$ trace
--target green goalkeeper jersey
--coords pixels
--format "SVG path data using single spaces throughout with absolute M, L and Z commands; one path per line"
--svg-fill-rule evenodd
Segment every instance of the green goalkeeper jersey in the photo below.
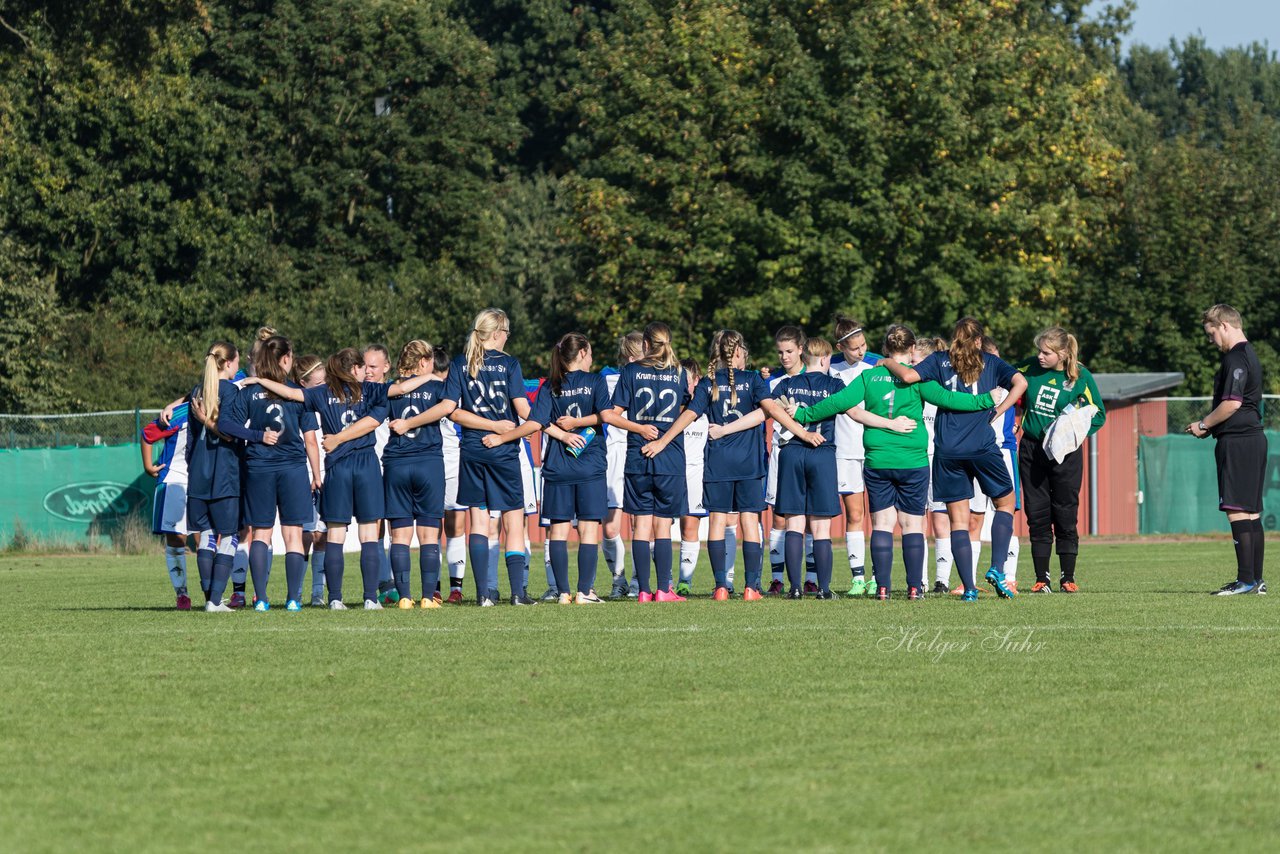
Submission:
M 1095 434 L 1105 421 L 1106 414 L 1102 399 L 1091 373 L 1083 365 L 1079 366 L 1079 376 L 1074 383 L 1069 381 L 1064 371 L 1047 369 L 1040 366 L 1037 359 L 1033 358 L 1014 367 L 1026 377 L 1028 387 L 1023 398 L 1025 405 L 1022 426 L 1023 433 L 1040 441 L 1050 425 L 1067 406 L 1083 398 L 1085 403 L 1097 406 L 1099 411 L 1092 419 L 1089 435 Z
M 883 366 L 878 366 L 859 375 L 841 391 L 813 406 L 799 408 L 793 417 L 801 424 L 819 421 L 848 410 L 861 403 L 866 411 L 890 419 L 905 415 L 916 422 L 916 429 L 909 433 L 899 433 L 890 429 L 866 427 L 863 436 L 867 467 L 877 469 L 907 469 L 928 466 L 928 435 L 923 423 L 923 403 L 927 401 L 943 408 L 964 412 L 980 411 L 995 406 L 991 395 L 951 391 L 932 381 L 907 384 L 896 378 Z

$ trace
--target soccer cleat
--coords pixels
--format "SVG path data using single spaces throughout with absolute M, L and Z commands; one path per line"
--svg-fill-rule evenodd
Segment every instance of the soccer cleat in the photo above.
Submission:
M 529 606 L 536 605 L 537 601 L 529 597 L 524 592 L 518 595 L 516 594 L 511 595 L 509 599 L 509 604 L 513 606 Z
M 857 597 L 866 595 L 867 581 L 865 575 L 853 576 L 850 589 L 845 593 L 849 597 Z
M 436 597 L 432 596 L 433 597 L 423 597 L 420 602 L 419 607 L 422 609 L 437 609 L 442 607 L 441 602 Z
M 763 594 L 758 590 L 748 586 L 744 591 L 743 596 L 743 601 L 757 601 L 763 598 Z
M 730 594 L 727 588 L 723 587 L 717 587 L 714 592 L 712 597 L 714 601 L 726 601 L 730 598 Z
M 653 593 L 641 591 L 637 595 L 637 601 L 641 603 L 648 603 L 654 601 L 654 595 Z
M 803 592 L 801 587 L 793 587 L 787 592 L 786 598 L 793 600 L 799 600 L 803 599 Z
M 1266 595 L 1267 591 L 1266 586 L 1264 581 L 1260 581 L 1255 585 L 1254 594 L 1257 595 Z
M 920 600 L 924 598 L 924 593 L 920 588 L 912 586 L 908 588 L 908 600 Z
M 1004 573 L 993 567 L 986 572 L 984 577 L 986 581 L 992 585 L 999 598 L 1012 599 L 1016 594 L 1006 586 Z
M 691 589 L 690 584 L 686 581 L 680 581 L 675 588 L 675 592 L 679 595 L 687 597 L 691 595 Z
M 192 604 L 190 597 L 184 593 L 180 593 L 176 595 L 176 609 L 180 611 L 187 611 L 191 610 Z
M 1005 586 L 1016 596 L 1018 593 L 1017 582 L 1013 580 L 1006 579 Z
M 302 610 L 302 606 L 300 601 L 292 599 L 286 601 L 286 611 L 291 612 L 297 612 Z
M 640 594 L 638 582 L 633 576 L 628 586 L 628 598 L 635 598 Z
M 403 597 L 398 600 L 397 607 L 402 610 L 411 610 L 415 607 L 414 600 L 410 597 Z
M 932 588 L 932 592 L 939 594 L 946 594 L 950 593 L 947 583 L 941 580 L 937 580 Z
M 682 602 L 687 601 L 686 598 L 673 591 L 660 591 L 654 594 L 654 602 Z
M 204 610 L 208 613 L 227 613 L 232 612 L 233 609 L 227 604 L 223 602 L 214 603 L 212 600 L 206 603 Z
M 612 586 L 608 598 L 612 600 L 620 600 L 628 597 L 629 587 L 625 576 L 615 576 L 612 581 Z
M 326 607 L 326 602 L 322 595 L 314 595 L 311 599 L 309 605 L 311 607 Z
M 1067 580 L 1065 581 L 1060 581 L 1059 588 L 1060 592 L 1067 593 L 1075 593 L 1079 592 L 1079 588 L 1074 580 Z
M 834 594 L 828 589 L 824 590 L 820 588 L 814 595 L 815 598 L 819 600 L 831 600 L 835 598 Z
M 976 602 L 978 598 L 978 592 L 977 587 L 969 590 L 964 591 L 961 596 L 961 602 Z
M 547 602 L 556 602 L 561 599 L 562 595 L 556 587 L 550 587 L 540 596 L 540 601 Z
M 264 599 L 256 599 L 253 608 L 254 611 L 261 612 L 265 612 L 270 610 L 270 604 L 268 600 Z
M 1053 592 L 1050 582 L 1038 580 L 1031 589 L 1031 594 L 1048 594 Z
M 1254 593 L 1255 586 L 1251 584 L 1247 584 L 1238 581 L 1226 586 L 1212 594 L 1218 596 L 1227 596 Z
M 807 594 L 814 594 L 820 591 L 816 582 L 806 581 L 804 585 L 804 592 Z
M 568 605 L 573 603 L 573 596 L 567 592 L 559 594 L 556 601 L 561 605 Z
M 366 599 L 364 602 L 364 610 L 383 610 L 383 605 L 375 599 Z
M 443 602 L 442 596 L 440 591 L 436 589 L 433 593 L 431 598 L 435 603 L 440 604 Z
M 329 609 L 338 611 L 347 610 L 347 608 L 344 603 L 340 600 L 335 599 L 330 601 L 328 605 Z
M 960 585 L 950 591 L 950 595 L 957 596 L 962 596 L 966 591 L 962 584 Z M 978 588 L 974 588 L 975 592 Z
M 573 603 L 579 605 L 598 604 L 602 604 L 604 600 L 600 599 L 593 590 L 584 593 L 582 592 L 577 592 L 573 598 Z
M 494 607 L 495 603 L 493 600 L 486 597 L 482 597 L 477 603 L 478 607 Z
M 774 578 L 765 594 L 765 595 L 774 596 L 781 596 L 785 594 L 785 589 L 782 581 Z
M 447 604 L 459 605 L 462 604 L 463 598 L 462 590 L 454 588 L 456 589 L 452 589 L 447 599 L 445 600 Z
M 875 596 L 876 600 L 881 601 L 887 601 L 891 599 L 889 587 L 878 586 L 876 589 Z
M 387 590 L 378 592 L 376 601 L 379 605 L 390 605 L 397 604 L 401 598 L 395 587 Z
M 246 601 L 243 592 L 234 592 L 229 602 L 227 603 L 229 608 L 234 609 L 239 609 L 245 607 Z

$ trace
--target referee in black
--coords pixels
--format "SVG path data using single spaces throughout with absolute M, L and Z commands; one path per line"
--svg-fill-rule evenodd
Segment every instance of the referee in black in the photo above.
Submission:
M 1263 578 L 1264 533 L 1261 521 L 1263 483 L 1267 460 L 1267 441 L 1261 424 L 1262 372 L 1257 355 L 1245 336 L 1240 313 L 1229 305 L 1217 304 L 1205 312 L 1202 321 L 1207 336 L 1222 353 L 1220 368 L 1215 378 L 1212 411 L 1202 419 L 1187 426 L 1185 431 L 1202 439 L 1212 434 L 1216 439 L 1215 457 L 1219 492 L 1219 508 L 1227 514 L 1234 541 L 1237 560 L 1237 578 L 1216 591 L 1214 595 L 1266 594 Z

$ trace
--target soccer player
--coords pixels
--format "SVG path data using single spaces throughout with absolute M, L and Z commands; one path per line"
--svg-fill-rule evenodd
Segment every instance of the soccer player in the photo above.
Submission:
M 1052 592 L 1050 581 L 1050 560 L 1055 538 L 1060 566 L 1059 591 L 1073 593 L 1078 591 L 1075 574 L 1079 545 L 1077 518 L 1083 470 L 1083 448 L 1078 448 L 1059 463 L 1046 454 L 1043 443 L 1045 432 L 1063 410 L 1083 399 L 1099 408 L 1089 427 L 1089 435 L 1096 433 L 1105 423 L 1106 411 L 1092 374 L 1080 363 L 1076 338 L 1061 327 L 1049 327 L 1036 337 L 1037 357 L 1018 366 L 1028 383 L 1022 427 L 1024 436 L 1018 452 L 1036 581 L 1032 593 Z
M 604 525 L 602 552 L 612 577 L 612 588 L 608 598 L 621 599 L 638 595 L 638 584 L 633 590 L 626 577 L 625 564 L 625 545 L 621 535 L 624 495 L 625 471 L 628 442 L 628 432 L 615 428 L 611 429 L 606 425 L 604 429 L 606 436 L 608 512 Z M 631 331 L 618 340 L 617 369 L 607 367 L 600 372 L 606 381 L 611 400 L 616 388 L 621 370 L 631 363 L 643 358 L 643 334 L 638 331 Z
M 865 484 L 863 474 L 865 454 L 863 444 L 863 425 L 843 412 L 836 419 L 836 458 L 838 487 L 844 511 L 846 549 L 852 580 L 847 595 L 853 597 L 874 593 L 874 585 L 868 585 L 865 574 L 866 539 L 863 528 Z M 841 314 L 835 318 L 833 331 L 840 358 L 832 360 L 830 373 L 848 385 L 864 372 L 872 368 L 877 360 L 868 357 L 868 348 L 863 326 L 860 322 Z
M 152 533 L 164 537 L 166 566 L 175 592 L 177 610 L 191 610 L 191 601 L 187 586 L 187 462 L 188 404 L 182 403 L 172 411 L 167 427 L 162 427 L 158 418 L 144 427 L 141 445 L 144 470 L 157 481 L 153 503 Z M 196 556 L 202 582 L 211 574 L 212 551 L 208 555 L 208 567 L 202 566 L 203 555 Z M 153 459 L 153 445 L 163 442 L 159 461 Z
M 360 562 L 365 610 L 383 609 L 376 597 L 380 570 L 378 524 L 385 516 L 382 474 L 374 449 L 373 431 L 386 417 L 388 409 L 385 384 L 366 381 L 362 355 L 353 348 L 345 348 L 330 356 L 326 364 L 326 385 L 299 390 L 264 377 L 250 378 L 246 383 L 256 383 L 280 397 L 304 403 L 304 411 L 318 413 L 324 434 L 325 466 L 320 512 L 328 528 L 325 565 L 330 610 L 344 610 L 342 587 L 345 564 L 343 545 L 352 518 L 356 518 L 361 549 Z
M 317 454 L 321 464 L 313 465 L 308 457 L 308 476 L 311 490 L 310 513 L 303 525 L 303 557 L 311 562 L 312 572 L 311 597 L 308 605 L 314 607 L 325 607 L 327 603 L 324 598 L 324 560 L 327 529 L 319 514 L 318 497 L 322 483 L 323 463 L 323 448 L 317 444 Z M 318 355 L 308 354 L 294 359 L 293 382 L 303 389 L 324 385 L 326 378 L 323 361 Z M 313 434 L 320 431 L 320 420 L 314 412 L 305 415 L 314 426 Z
M 467 556 L 466 507 L 458 503 L 457 496 L 460 461 L 461 428 L 450 419 L 446 418 L 438 423 L 441 434 L 445 475 L 444 520 L 444 561 L 448 575 L 450 591 L 445 603 L 459 605 L 463 602 L 462 586 L 464 581 Z M 443 347 L 435 346 L 433 368 L 435 378 L 447 383 L 451 358 Z
M 928 504 L 930 526 L 935 544 L 935 581 L 932 592 L 946 594 L 950 589 L 950 571 L 952 563 L 950 527 L 945 503 L 934 501 L 932 476 L 935 448 L 935 426 L 937 406 L 926 401 L 923 406 L 922 421 L 927 433 L 927 452 L 930 476 Z M 935 352 L 947 349 L 949 345 L 944 339 L 933 337 L 917 338 L 913 351 L 912 366 L 917 365 Z
M 1263 577 L 1264 533 L 1260 518 L 1268 444 L 1262 429 L 1260 412 L 1263 378 L 1259 360 L 1243 330 L 1241 313 L 1229 305 L 1217 303 L 1202 315 L 1202 324 L 1208 338 L 1223 353 L 1214 384 L 1213 409 L 1203 418 L 1186 426 L 1186 432 L 1201 438 L 1213 435 L 1217 441 L 1215 452 L 1219 492 L 1219 507 L 1226 515 L 1231 528 L 1237 557 L 1237 578 L 1216 591 L 1215 595 L 1266 594 Z
M 923 531 L 929 484 L 927 433 L 923 428 L 923 402 L 965 412 L 988 410 L 995 405 L 990 394 L 975 395 L 948 391 L 932 381 L 910 386 L 895 378 L 883 364 L 859 375 L 839 393 L 809 407 L 797 410 L 792 417 L 800 424 L 821 421 L 844 411 L 868 425 L 863 437 L 866 449 L 865 481 L 872 515 L 872 535 L 871 550 L 877 599 L 884 601 L 890 599 L 894 527 L 901 523 L 903 557 L 907 572 L 908 600 L 918 600 L 924 597 L 924 566 L 926 550 Z M 916 339 L 909 328 L 893 324 L 885 336 L 884 351 L 889 359 L 910 365 Z
M 778 511 L 776 505 L 778 461 L 780 450 L 780 430 L 775 423 L 772 433 L 767 471 L 766 504 L 773 508 L 772 525 L 769 542 L 772 579 L 766 595 L 781 595 L 784 591 L 783 579 L 785 560 L 784 543 L 787 529 L 785 519 Z M 775 345 L 781 369 L 777 374 L 766 377 L 771 393 L 783 379 L 804 373 L 807 336 L 796 326 L 783 326 L 775 333 Z
M 704 412 L 682 424 L 686 466 L 687 511 L 680 521 L 680 560 L 676 592 L 683 596 L 691 596 L 691 582 L 700 556 L 701 546 L 701 526 L 708 513 L 704 505 L 704 468 L 708 422 Z M 691 397 L 701 377 L 701 370 L 696 359 L 684 358 L 680 363 L 686 374 Z
M 933 480 L 934 498 L 947 504 L 954 560 L 964 586 L 962 600 L 975 601 L 977 597 L 968 527 L 971 500 L 974 495 L 973 481 L 977 479 L 983 491 L 995 499 L 992 537 L 993 562 L 985 577 L 1001 598 L 1011 598 L 1016 594 L 1007 588 L 1002 570 L 1013 530 L 1014 486 L 989 424 L 1020 399 L 1026 388 L 1026 379 L 1005 362 L 982 351 L 983 325 L 975 319 L 967 316 L 956 322 L 949 351 L 935 353 L 913 368 L 890 358 L 882 362 L 894 376 L 910 384 L 930 379 L 949 389 L 979 395 L 1000 386 L 1010 393 L 994 410 L 963 413 L 941 409 L 937 415 Z
M 388 406 L 390 436 L 383 454 L 384 490 L 387 520 L 390 524 L 392 541 L 390 558 L 399 609 L 413 609 L 410 585 L 410 549 L 416 529 L 418 542 L 422 609 L 440 608 L 440 604 L 435 597 L 440 575 L 440 529 L 443 517 L 445 483 L 442 434 L 437 424 L 452 407 L 444 398 L 444 383 L 434 377 L 434 348 L 427 342 L 415 339 L 403 346 L 397 365 L 399 378 L 390 391 Z
M 387 530 L 385 522 L 380 522 L 378 530 L 379 554 L 378 602 L 384 605 L 396 604 L 400 598 L 393 580 L 387 540 Z M 365 381 L 386 384 L 390 382 L 388 378 L 391 368 L 390 351 L 384 344 L 378 343 L 366 344 L 361 353 L 365 368 Z M 389 425 L 384 421 L 374 431 L 374 449 L 381 468 L 385 448 L 390 438 Z
M 605 422 L 628 433 L 624 491 L 624 511 L 633 515 L 632 558 L 639 589 L 638 601 L 680 602 L 686 599 L 672 590 L 672 554 L 670 529 L 674 521 L 685 515 L 687 509 L 686 468 L 682 431 L 672 427 L 690 396 L 687 378 L 672 347 L 670 328 L 663 322 L 650 322 L 643 332 L 643 358 L 622 369 Z M 650 560 L 657 571 L 657 592 L 650 587 Z

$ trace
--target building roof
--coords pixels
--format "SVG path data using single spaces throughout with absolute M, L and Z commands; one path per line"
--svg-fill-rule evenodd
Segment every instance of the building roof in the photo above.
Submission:
M 1183 383 L 1186 377 L 1180 372 L 1171 372 L 1157 373 L 1150 373 L 1094 373 L 1093 376 L 1104 401 L 1125 401 L 1152 396 L 1171 389 Z

